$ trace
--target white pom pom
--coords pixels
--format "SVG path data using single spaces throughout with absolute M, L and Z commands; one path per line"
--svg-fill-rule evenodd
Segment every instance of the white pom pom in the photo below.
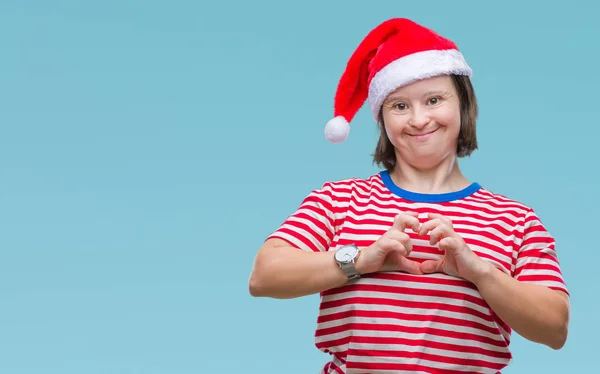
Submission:
M 346 140 L 349 134 L 350 130 L 350 126 L 346 119 L 342 116 L 336 116 L 327 122 L 325 129 L 325 135 L 326 139 L 332 143 L 340 143 Z

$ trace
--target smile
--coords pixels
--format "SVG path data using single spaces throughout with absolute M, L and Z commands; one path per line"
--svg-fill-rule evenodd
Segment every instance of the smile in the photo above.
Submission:
M 434 133 L 439 130 L 439 127 L 427 133 L 419 134 L 407 134 L 416 140 L 425 140 L 431 136 Z

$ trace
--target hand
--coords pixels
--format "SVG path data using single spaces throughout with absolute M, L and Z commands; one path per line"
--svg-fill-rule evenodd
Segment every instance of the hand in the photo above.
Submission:
M 361 274 L 372 273 L 380 271 L 403 271 L 415 274 L 422 274 L 419 263 L 406 258 L 412 250 L 412 244 L 409 235 L 405 233 L 406 226 L 410 226 L 416 233 L 419 229 L 419 222 L 416 213 L 405 213 L 397 216 L 394 221 L 393 226 L 374 243 L 370 246 L 362 250 L 360 255 L 356 261 L 356 268 Z
M 423 273 L 427 273 L 442 272 L 454 276 L 460 277 L 474 283 L 489 271 L 492 266 L 482 259 L 470 249 L 461 236 L 455 233 L 451 220 L 439 214 L 428 214 L 429 220 L 421 226 L 418 232 L 419 236 L 425 236 L 429 231 L 430 235 L 430 244 L 435 245 L 439 242 L 439 248 L 445 252 L 443 258 L 439 260 L 428 260 L 421 263 L 420 268 Z

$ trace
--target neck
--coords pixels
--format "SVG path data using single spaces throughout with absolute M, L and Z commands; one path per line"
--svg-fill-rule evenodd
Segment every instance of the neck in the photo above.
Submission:
M 396 167 L 390 173 L 393 182 L 399 187 L 412 192 L 436 194 L 452 192 L 460 190 L 470 185 L 469 181 L 461 172 L 458 164 L 458 160 L 456 156 L 450 156 L 445 158 L 442 162 L 435 166 L 427 169 L 417 168 L 409 164 L 398 157 Z

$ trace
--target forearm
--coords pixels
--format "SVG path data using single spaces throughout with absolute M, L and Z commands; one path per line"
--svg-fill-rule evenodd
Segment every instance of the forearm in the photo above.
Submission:
M 334 259 L 334 252 L 306 252 L 290 246 L 270 246 L 261 249 L 255 261 L 249 282 L 250 294 L 255 297 L 294 298 L 313 294 L 343 285 L 347 282 L 347 278 Z
M 540 285 L 520 282 L 497 269 L 490 266 L 486 273 L 474 281 L 482 296 L 495 313 L 515 331 L 528 340 L 544 344 L 554 349 L 561 349 L 567 337 L 569 318 L 569 303 L 566 297 L 551 289 Z

